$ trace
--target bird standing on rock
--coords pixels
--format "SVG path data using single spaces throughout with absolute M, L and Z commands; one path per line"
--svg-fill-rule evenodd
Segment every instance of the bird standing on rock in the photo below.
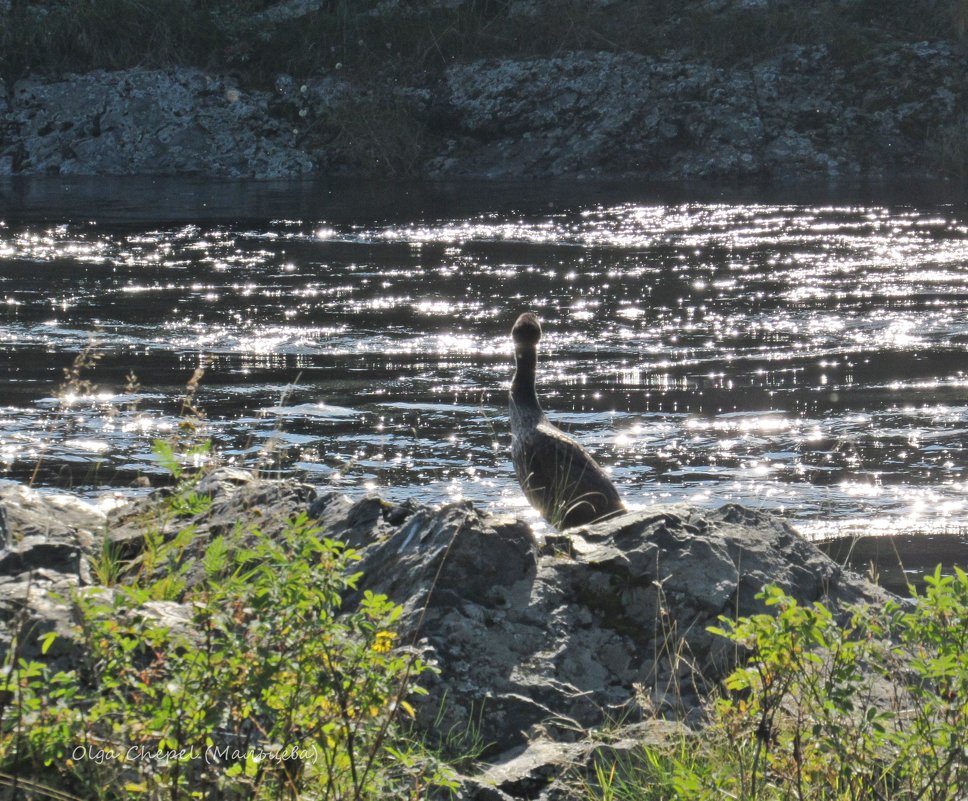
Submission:
M 541 337 L 541 328 L 537 316 L 529 311 L 519 316 L 512 329 L 516 367 L 510 391 L 510 416 L 512 435 L 512 458 L 518 480 L 528 500 L 552 525 L 559 529 L 585 524 L 625 509 L 616 489 L 607 475 L 585 448 L 549 422 L 540 407 L 535 388 L 538 343 Z

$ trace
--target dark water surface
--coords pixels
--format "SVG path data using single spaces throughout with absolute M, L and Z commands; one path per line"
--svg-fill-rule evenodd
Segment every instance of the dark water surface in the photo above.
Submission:
M 511 373 L 510 325 L 521 310 L 534 309 L 545 323 L 540 390 L 551 418 L 593 450 L 631 505 L 686 501 L 709 506 L 732 501 L 787 513 L 807 533 L 919 531 L 934 534 L 968 529 L 968 202 L 949 187 L 791 188 L 738 191 L 707 187 L 668 188 L 583 184 L 369 186 L 59 178 L 0 184 L 0 469 L 3 477 L 91 492 L 160 472 L 150 442 L 175 430 L 183 386 L 198 365 L 207 365 L 197 398 L 207 415 L 205 429 L 226 459 L 307 476 L 312 483 L 436 502 L 463 497 L 498 511 L 525 509 L 509 460 L 506 395 Z M 64 370 L 93 335 L 101 359 L 86 375 L 95 392 L 57 396 Z M 140 387 L 125 389 L 131 371 Z

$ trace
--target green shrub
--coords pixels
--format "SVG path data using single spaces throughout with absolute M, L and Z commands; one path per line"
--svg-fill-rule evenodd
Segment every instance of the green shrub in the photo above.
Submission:
M 706 729 L 669 749 L 645 749 L 639 758 L 619 765 L 599 764 L 592 796 L 601 799 L 716 799 L 826 801 L 866 801 L 870 799 L 953 801 L 963 797 L 968 780 L 968 575 L 959 569 L 954 576 L 942 576 L 939 569 L 927 581 L 927 591 L 911 605 L 889 602 L 884 608 L 860 607 L 842 624 L 821 603 L 803 607 L 776 587 L 767 586 L 760 596 L 776 613 L 743 617 L 713 630 L 749 653 L 749 659 L 725 679 L 726 694 L 712 708 Z
M 79 664 L 72 670 L 55 673 L 43 663 L 19 660 L 11 648 L 0 685 L 0 771 L 35 778 L 86 798 L 123 799 L 253 798 L 358 799 L 424 796 L 427 786 L 449 786 L 446 775 L 401 735 L 396 715 L 414 713 L 407 698 L 422 691 L 415 683 L 428 668 L 415 653 L 397 647 L 395 625 L 402 610 L 384 597 L 366 593 L 356 610 L 343 610 L 341 599 L 354 589 L 360 575 L 351 572 L 357 553 L 325 537 L 301 516 L 276 543 L 253 532 L 211 540 L 202 559 L 203 577 L 179 597 L 183 606 L 159 607 L 156 598 L 180 593 L 143 573 L 135 584 L 80 592 Z

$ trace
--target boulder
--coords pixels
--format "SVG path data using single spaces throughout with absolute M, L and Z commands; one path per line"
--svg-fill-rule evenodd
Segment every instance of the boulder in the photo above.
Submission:
M 328 537 L 341 540 L 351 547 L 360 548 L 371 543 L 385 539 L 414 512 L 415 506 L 412 502 L 394 505 L 371 493 L 354 503 L 344 494 L 331 492 L 319 496 L 309 508 L 309 515 Z
M 36 578 L 32 586 L 33 597 L 41 597 L 43 588 L 52 583 L 62 585 L 61 578 L 74 585 L 91 583 L 92 560 L 97 557 L 104 534 L 107 517 L 99 508 L 72 495 L 43 493 L 22 485 L 8 484 L 0 488 L 0 580 L 6 580 L 7 620 L 18 602 L 27 598 L 26 591 L 31 574 Z
M 0 664 L 6 659 L 11 645 L 16 639 L 18 656 L 30 661 L 45 658 L 56 670 L 69 668 L 76 660 L 79 652 L 74 636 L 74 620 L 71 596 L 80 587 L 77 576 L 58 572 L 50 569 L 38 568 L 15 575 L 0 576 Z M 41 639 L 51 631 L 57 634 L 46 655 L 42 654 Z
M 638 511 L 566 532 L 540 550 L 525 522 L 482 514 L 467 502 L 417 511 L 390 536 L 363 548 L 361 590 L 381 591 L 404 606 L 405 640 L 421 645 L 440 670 L 420 711 L 423 723 L 449 732 L 476 726 L 483 741 L 505 748 L 523 745 L 538 730 L 551 730 L 558 741 L 617 717 L 630 720 L 655 715 L 697 716 L 705 696 L 731 666 L 732 647 L 706 630 L 723 616 L 749 615 L 766 609 L 755 596 L 765 583 L 777 584 L 804 604 L 821 599 L 837 607 L 863 600 L 885 599 L 883 591 L 845 571 L 778 518 L 731 504 L 713 512 L 676 507 Z
M 507 525 L 504 519 L 481 515 L 470 502 L 464 501 L 435 510 L 425 507 L 418 510 L 389 536 L 363 550 L 363 559 L 358 566 L 364 577 L 359 589 L 384 593 L 420 614 L 424 608 L 449 608 L 466 604 L 468 609 L 505 608 L 522 582 L 529 584 L 533 581 L 537 559 L 537 546 L 527 525 Z
M 169 541 L 190 527 L 194 533 L 181 553 L 180 562 L 190 567 L 184 578 L 189 588 L 201 577 L 201 558 L 213 537 L 239 534 L 243 539 L 257 536 L 276 537 L 287 527 L 291 519 L 308 510 L 316 495 L 314 488 L 298 481 L 261 479 L 252 473 L 234 468 L 220 468 L 204 476 L 194 489 L 194 494 L 198 500 L 196 508 L 172 505 L 170 489 L 162 489 L 110 512 L 107 525 L 107 543 L 118 558 L 127 561 L 135 560 L 144 548 L 146 532 L 151 531 L 160 535 L 163 541 Z
M 72 495 L 60 493 L 42 493 L 29 487 L 17 484 L 0 485 L 0 548 L 15 548 L 25 543 L 40 542 L 77 547 L 89 556 L 98 550 L 107 518 L 106 514 L 96 506 Z
M 81 552 L 78 546 L 69 542 L 50 541 L 40 536 L 32 536 L 25 539 L 16 545 L 3 549 L 0 553 L 0 576 L 13 576 L 36 569 L 45 568 L 64 574 L 81 576 L 84 572 Z
M 58 635 L 45 657 L 60 668 L 69 666 L 76 655 L 76 645 L 72 637 L 73 627 L 71 596 L 77 588 L 92 583 L 92 561 L 101 547 L 107 518 L 99 508 L 72 495 L 44 493 L 22 485 L 8 484 L 0 487 L 0 659 L 4 658 L 15 637 L 19 645 L 19 655 L 27 659 L 38 659 L 42 656 L 40 638 L 52 631 Z

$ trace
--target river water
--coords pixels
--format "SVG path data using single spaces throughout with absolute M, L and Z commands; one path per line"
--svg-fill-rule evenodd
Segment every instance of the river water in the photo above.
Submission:
M 810 535 L 874 531 L 952 532 L 968 528 L 968 202 L 949 186 L 801 188 L 763 190 L 582 184 L 368 186 L 58 178 L 0 183 L 0 477 L 95 494 L 111 487 L 130 493 L 132 479 L 162 475 L 151 441 L 177 433 L 183 388 L 197 366 L 205 366 L 195 403 L 205 414 L 197 435 L 213 439 L 220 459 L 305 478 L 321 486 L 436 503 L 464 497 L 495 511 L 528 512 L 510 466 L 506 394 L 513 368 L 508 332 L 518 312 L 534 309 L 544 323 L 538 392 L 551 419 L 586 445 L 605 466 L 630 506 L 680 501 L 712 506 L 731 501 L 785 513 Z M 90 341 L 99 359 L 79 375 L 94 386 L 64 386 L 64 370 Z

